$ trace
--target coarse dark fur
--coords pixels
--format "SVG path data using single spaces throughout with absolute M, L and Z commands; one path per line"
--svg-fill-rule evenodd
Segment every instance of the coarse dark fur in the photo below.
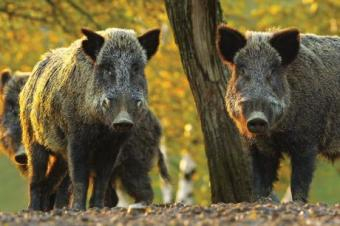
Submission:
M 310 185 L 313 175 L 316 156 L 319 153 L 333 161 L 340 156 L 340 37 L 334 36 L 319 36 L 311 34 L 300 34 L 297 29 L 289 29 L 273 32 L 248 32 L 246 36 L 237 31 L 222 24 L 218 29 L 217 47 L 222 60 L 229 68 L 232 74 L 227 86 L 226 101 L 227 111 L 243 136 L 252 156 L 254 188 L 254 194 L 256 198 L 268 196 L 272 190 L 273 183 L 277 178 L 277 170 L 284 151 L 290 155 L 292 167 L 291 185 L 293 200 L 306 202 Z
M 158 159 L 158 167 L 162 177 L 167 183 L 171 180 L 161 152 L 159 148 L 162 129 L 157 117 L 149 110 L 144 119 L 136 128 L 124 147 L 116 164 L 116 168 L 113 175 L 112 180 L 114 186 L 117 179 L 121 180 L 124 189 L 134 198 L 136 202 L 142 202 L 148 204 L 152 202 L 153 198 L 153 192 L 151 188 L 150 179 L 148 174 L 153 164 L 153 160 Z M 19 168 L 23 175 L 27 176 L 27 162 L 15 160 L 15 155 L 21 144 L 21 131 L 19 115 L 19 104 L 18 100 L 20 91 L 26 82 L 30 73 L 25 73 L 17 72 L 13 74 L 8 70 L 4 70 L 0 76 L 10 76 L 8 77 L 1 77 L 1 103 L 0 107 L 3 116 L 0 130 L 3 134 L 6 133 L 6 140 L 1 143 L 5 148 L 1 149 L 6 151 L 6 153 Z M 67 176 L 64 182 L 58 189 L 55 206 L 57 208 L 68 206 L 69 188 L 69 180 Z M 111 194 L 116 199 L 107 201 L 108 206 L 113 207 L 118 201 L 115 194 Z M 6 132 L 8 128 L 12 129 L 11 133 Z M 27 157 L 21 159 L 27 159 Z
M 158 166 L 161 176 L 166 182 L 170 182 L 170 177 L 162 154 L 160 150 L 160 142 L 162 130 L 159 122 L 156 116 L 155 116 L 150 109 L 141 123 L 137 125 L 131 136 L 123 147 L 117 160 L 112 178 L 112 185 L 115 189 L 118 178 L 121 182 L 124 190 L 133 198 L 136 203 L 150 204 L 153 200 L 153 191 L 151 185 L 151 180 L 148 174 L 152 167 L 154 160 L 158 159 Z M 112 206 L 116 205 L 118 201 L 117 196 L 113 190 L 111 194 L 112 198 Z
M 21 158 L 16 158 L 16 156 L 24 156 L 24 150 L 23 146 L 21 142 L 22 134 L 19 117 L 19 103 L 18 99 L 21 89 L 27 80 L 30 72 L 17 72 L 13 73 L 9 70 L 5 70 L 0 73 L 0 121 L 0 148 L 1 152 L 7 155 L 7 156 L 15 165 L 20 171 L 22 175 L 27 176 L 27 164 L 26 166 L 27 159 Z
M 68 168 L 72 183 L 73 202 L 72 207 L 76 209 L 85 209 L 90 174 L 92 175 L 94 186 L 90 201 L 90 207 L 104 207 L 104 195 L 111 177 L 114 163 L 121 147 L 131 134 L 133 125 L 138 125 L 147 111 L 147 85 L 144 75 L 144 68 L 147 62 L 156 51 L 159 43 L 159 30 L 153 30 L 138 37 L 132 30 L 116 29 L 108 29 L 98 33 L 84 29 L 82 31 L 86 37 L 76 41 L 67 48 L 56 49 L 45 55 L 41 61 L 37 63 L 32 73 L 20 94 L 20 117 L 23 133 L 23 142 L 28 155 L 30 186 L 30 209 L 39 210 L 44 209 L 47 195 L 54 191 L 65 175 Z M 55 156 L 56 160 L 47 173 L 47 162 L 50 154 Z

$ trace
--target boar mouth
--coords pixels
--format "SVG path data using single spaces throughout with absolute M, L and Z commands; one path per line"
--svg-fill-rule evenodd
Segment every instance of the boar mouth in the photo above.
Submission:
M 251 113 L 247 120 L 247 127 L 248 131 L 254 134 L 261 135 L 266 134 L 269 128 L 269 123 L 267 118 L 264 113 L 259 111 L 256 111 Z

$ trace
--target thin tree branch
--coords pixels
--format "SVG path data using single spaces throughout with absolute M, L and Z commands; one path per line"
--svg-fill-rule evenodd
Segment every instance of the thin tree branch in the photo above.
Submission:
M 73 32 L 67 27 L 63 21 L 67 21 L 70 22 L 70 20 L 66 17 L 62 11 L 53 1 L 54 0 L 45 0 L 50 6 L 52 10 L 54 20 L 56 21 L 57 25 L 59 25 L 64 32 L 70 34 L 74 34 L 74 32 Z M 62 19 L 60 19 L 61 16 Z M 60 14 L 60 17 L 59 16 Z
M 73 1 L 71 0 L 67 0 L 67 3 L 82 15 L 89 21 L 96 26 L 96 29 L 101 30 L 102 28 L 102 26 L 96 22 L 92 16 L 82 8 Z
M 10 18 L 14 17 L 23 19 L 32 21 L 45 22 L 49 22 L 47 18 L 45 17 L 40 17 L 34 16 L 27 14 L 19 13 L 12 11 L 8 11 L 8 9 L 6 8 L 0 8 L 0 13 L 4 13 L 5 14 Z

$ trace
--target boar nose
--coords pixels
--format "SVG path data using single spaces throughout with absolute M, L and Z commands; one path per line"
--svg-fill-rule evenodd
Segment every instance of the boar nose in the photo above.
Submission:
M 119 132 L 126 132 L 130 130 L 134 125 L 134 124 L 130 115 L 127 111 L 121 111 L 117 116 L 114 121 L 113 124 L 114 129 L 118 131 Z
M 268 122 L 267 118 L 264 114 L 263 112 L 255 112 L 251 113 L 247 121 L 247 126 L 248 130 L 252 133 L 258 134 L 262 134 L 266 132 L 268 128 Z
M 14 157 L 16 163 L 20 165 L 26 165 L 27 163 L 27 155 L 23 146 L 24 145 L 20 145 L 20 146 Z

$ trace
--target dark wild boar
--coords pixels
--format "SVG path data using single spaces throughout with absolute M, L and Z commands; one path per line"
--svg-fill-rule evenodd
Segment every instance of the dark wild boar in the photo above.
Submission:
M 161 152 L 159 148 L 162 129 L 157 117 L 149 110 L 142 121 L 136 127 L 121 153 L 115 168 L 113 178 L 113 185 L 117 179 L 121 180 L 123 187 L 134 199 L 137 205 L 140 203 L 144 205 L 152 202 L 153 198 L 153 192 L 148 174 L 153 164 L 153 160 L 158 159 L 158 166 L 162 177 L 166 183 L 170 183 L 170 177 Z M 2 118 L 0 131 L 7 136 L 2 138 L 1 144 L 6 147 L 5 152 L 19 168 L 24 176 L 27 174 L 27 156 L 21 144 L 21 131 L 19 115 L 19 104 L 18 100 L 20 91 L 28 79 L 29 73 L 17 72 L 13 74 L 10 70 L 4 70 L 1 74 L 1 100 Z M 58 188 L 56 199 L 52 196 L 50 209 L 54 207 L 58 208 L 67 207 L 69 200 L 69 179 L 65 177 L 64 181 Z M 108 200 L 108 206 L 113 207 L 118 202 L 115 192 L 112 196 L 115 200 Z M 10 133 L 5 131 L 11 130 Z
M 150 31 L 141 36 L 137 37 L 134 31 L 112 28 L 98 33 L 85 29 L 81 30 L 85 37 L 72 43 L 69 47 L 56 49 L 44 55 L 43 59 L 37 64 L 20 94 L 20 116 L 23 133 L 23 142 L 28 155 L 30 171 L 30 201 L 29 208 L 35 210 L 44 209 L 46 198 L 58 185 L 68 169 L 72 182 L 73 192 L 73 200 L 72 207 L 76 209 L 85 209 L 90 175 L 93 175 L 94 186 L 90 201 L 90 207 L 103 207 L 105 193 L 112 174 L 112 169 L 120 148 L 133 132 L 134 128 L 144 117 L 147 110 L 147 83 L 144 76 L 144 68 L 147 62 L 157 52 L 160 31 L 158 29 Z M 54 155 L 57 161 L 47 171 L 47 165 L 49 154 Z
M 0 138 L 0 148 L 1 152 L 5 153 L 8 157 L 17 167 L 20 171 L 23 176 L 27 175 L 27 160 L 24 148 L 21 142 L 22 137 L 21 134 L 22 134 L 19 117 L 19 103 L 18 99 L 21 89 L 27 80 L 29 75 L 29 72 L 17 72 L 13 73 L 7 69 L 0 72 Z
M 142 207 L 148 204 L 152 203 L 154 194 L 151 185 L 151 180 L 148 174 L 153 166 L 154 160 L 158 160 L 158 166 L 161 176 L 165 183 L 169 183 L 170 179 L 163 155 L 160 150 L 160 141 L 162 133 L 162 128 L 157 118 L 151 110 L 148 110 L 143 120 L 135 128 L 131 136 L 123 147 L 115 165 L 112 177 L 112 184 L 113 188 L 117 188 L 116 184 L 117 180 L 120 180 L 122 187 L 134 200 L 135 203 L 129 207 Z M 111 192 L 112 204 L 108 206 L 114 206 L 118 203 L 118 198 L 114 190 Z
M 315 160 L 318 152 L 333 161 L 340 156 L 340 38 L 335 36 L 319 36 L 311 34 L 300 34 L 297 29 L 287 29 L 274 32 L 248 32 L 245 36 L 239 32 L 222 24 L 218 29 L 217 47 L 221 58 L 231 71 L 231 77 L 228 83 L 225 100 L 227 110 L 246 142 L 252 157 L 254 188 L 254 194 L 256 198 L 267 196 L 271 193 L 273 183 L 277 178 L 277 170 L 284 151 L 290 155 L 292 168 L 291 183 L 292 197 L 294 201 L 307 201 L 310 184 L 312 180 L 315 164 Z

